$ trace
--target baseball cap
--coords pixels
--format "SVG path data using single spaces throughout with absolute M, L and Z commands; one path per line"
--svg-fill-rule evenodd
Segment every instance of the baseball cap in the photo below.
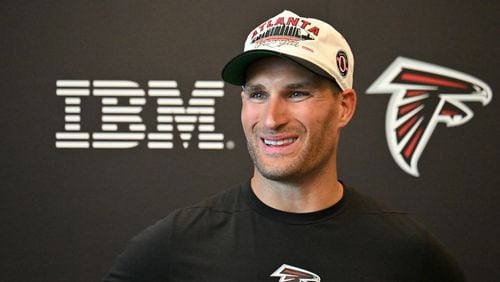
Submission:
M 284 11 L 261 24 L 252 30 L 247 37 L 243 52 L 232 59 L 223 67 L 222 74 L 223 80 L 233 85 L 244 85 L 246 77 L 246 71 L 249 65 L 258 59 L 271 56 L 278 56 L 290 59 L 315 73 L 334 80 L 342 90 L 351 89 L 353 82 L 354 58 L 348 43 L 342 35 L 329 24 L 318 19 L 302 17 L 288 10 Z

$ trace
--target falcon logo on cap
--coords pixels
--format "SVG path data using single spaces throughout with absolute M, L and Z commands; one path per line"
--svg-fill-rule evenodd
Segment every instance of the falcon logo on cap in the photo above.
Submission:
M 406 172 L 414 176 L 419 177 L 418 162 L 438 123 L 442 123 L 449 127 L 458 126 L 466 123 L 473 118 L 474 112 L 464 103 L 473 102 L 479 102 L 485 107 L 492 99 L 492 89 L 484 82 L 470 75 L 454 70 L 428 63 L 402 57 L 398 57 L 367 90 L 366 94 L 373 94 L 392 93 L 386 113 L 386 136 L 390 151 L 397 164 Z

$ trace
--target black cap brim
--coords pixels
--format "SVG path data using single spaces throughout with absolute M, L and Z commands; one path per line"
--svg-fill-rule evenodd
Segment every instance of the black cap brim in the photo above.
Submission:
M 300 65 L 312 71 L 317 74 L 325 77 L 331 79 L 335 80 L 332 76 L 319 67 L 301 58 L 296 57 L 278 52 L 267 50 L 250 50 L 239 55 L 230 60 L 224 67 L 222 71 L 222 76 L 223 80 L 231 84 L 240 86 L 245 84 L 246 78 L 246 72 L 248 67 L 254 62 L 259 59 L 272 56 L 276 56 L 291 60 Z

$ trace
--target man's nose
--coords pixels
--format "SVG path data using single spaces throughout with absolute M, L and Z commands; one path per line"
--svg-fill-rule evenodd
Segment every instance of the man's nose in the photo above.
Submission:
M 282 98 L 278 96 L 271 96 L 267 102 L 263 115 L 263 119 L 264 125 L 268 128 L 273 129 L 278 129 L 281 125 L 285 124 L 288 118 L 287 113 L 287 105 L 286 101 Z

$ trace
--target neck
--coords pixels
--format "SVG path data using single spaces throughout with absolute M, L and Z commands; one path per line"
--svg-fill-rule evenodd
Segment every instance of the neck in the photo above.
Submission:
M 253 190 L 256 195 L 262 202 L 271 207 L 282 211 L 298 213 L 302 213 L 318 211 L 329 207 L 335 204 L 342 198 L 343 192 L 343 186 L 337 179 L 337 173 L 326 174 L 322 177 L 316 177 L 310 180 L 305 180 L 298 182 L 285 182 L 268 179 L 263 176 L 255 169 L 254 177 L 251 180 L 251 185 Z

